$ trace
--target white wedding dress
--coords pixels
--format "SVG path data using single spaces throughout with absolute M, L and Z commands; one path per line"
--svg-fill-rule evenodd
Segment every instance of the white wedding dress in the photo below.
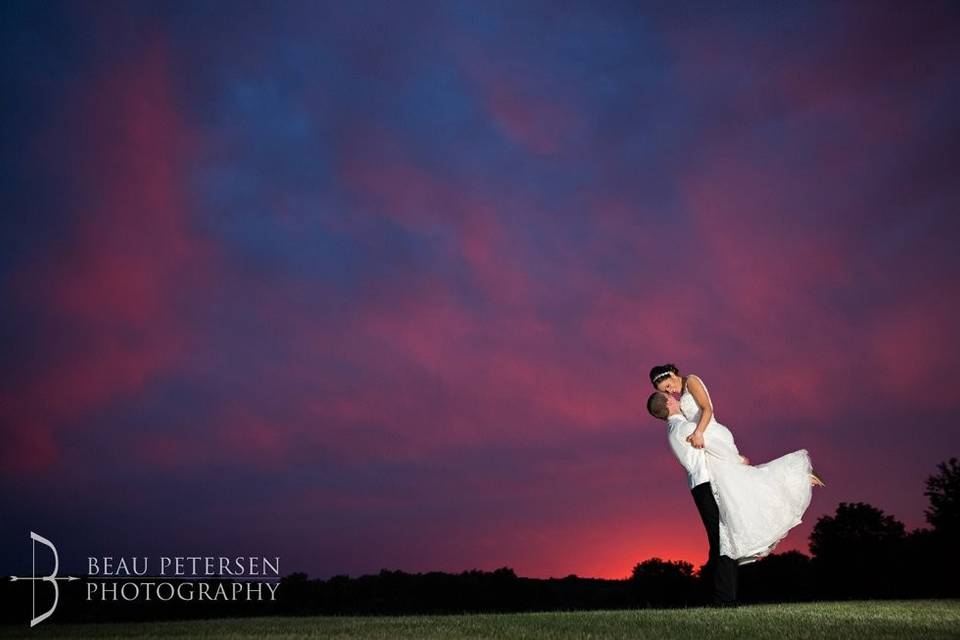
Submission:
M 736 560 L 741 565 L 756 561 L 772 552 L 791 529 L 802 522 L 802 516 L 810 504 L 812 493 L 810 478 L 812 464 L 806 449 L 800 449 L 760 465 L 748 465 L 741 462 L 740 455 L 729 429 L 716 429 L 711 435 L 711 425 L 718 424 L 713 416 L 704 432 L 706 461 L 713 493 L 719 508 L 720 518 L 720 554 Z M 701 415 L 701 409 L 687 389 L 680 396 L 680 409 L 687 420 L 696 423 Z

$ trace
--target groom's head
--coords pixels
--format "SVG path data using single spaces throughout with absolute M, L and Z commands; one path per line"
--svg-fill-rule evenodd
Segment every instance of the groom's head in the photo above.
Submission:
M 665 420 L 669 416 L 675 414 L 680 413 L 678 400 L 671 395 L 657 391 L 648 398 L 647 407 L 650 414 L 657 418 Z

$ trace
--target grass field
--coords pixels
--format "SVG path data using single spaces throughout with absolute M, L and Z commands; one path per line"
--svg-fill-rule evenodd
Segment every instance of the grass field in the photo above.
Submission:
M 903 600 L 895 601 L 855 601 L 743 606 L 736 609 L 693 608 L 429 616 L 323 617 L 275 617 L 124 624 L 60 625 L 47 621 L 32 629 L 26 627 L 0 627 L 0 637 L 45 638 L 286 638 L 362 639 L 507 638 L 638 638 L 661 639 L 688 638 L 828 639 L 937 638 L 960 638 L 960 600 Z

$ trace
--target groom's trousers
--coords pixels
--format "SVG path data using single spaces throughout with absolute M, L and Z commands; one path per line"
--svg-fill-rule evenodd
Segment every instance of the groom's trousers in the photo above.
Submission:
M 713 494 L 710 482 L 705 482 L 695 486 L 691 491 L 707 533 L 709 542 L 709 559 L 704 568 L 704 583 L 711 603 L 727 605 L 736 603 L 738 563 L 730 557 L 720 555 L 719 525 L 720 521 L 719 509 Z

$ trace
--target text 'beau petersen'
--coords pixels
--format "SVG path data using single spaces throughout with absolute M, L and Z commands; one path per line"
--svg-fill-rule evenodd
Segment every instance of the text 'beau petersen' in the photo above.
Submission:
M 160 556 L 156 566 L 159 572 L 152 575 L 150 558 L 146 556 L 120 557 L 104 556 L 106 557 L 88 557 L 88 576 L 146 576 L 225 577 L 229 576 L 242 577 L 279 577 L 279 558 L 252 557 L 236 556 L 231 558 L 222 556 Z

